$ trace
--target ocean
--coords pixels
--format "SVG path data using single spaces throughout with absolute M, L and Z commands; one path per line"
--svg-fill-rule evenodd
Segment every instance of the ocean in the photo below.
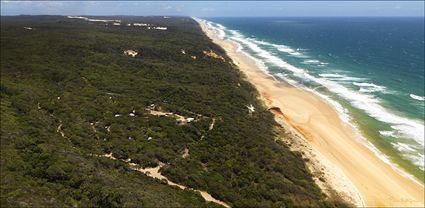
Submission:
M 336 17 L 319 18 L 305 17 L 288 17 L 245 18 L 210 18 L 204 19 L 220 38 L 232 40 L 239 45 L 238 50 L 254 59 L 262 70 L 279 80 L 312 92 L 327 100 L 335 108 L 346 123 L 355 127 L 359 134 L 384 161 L 389 161 L 424 182 L 424 118 L 425 114 L 424 71 L 424 19 L 412 17 Z

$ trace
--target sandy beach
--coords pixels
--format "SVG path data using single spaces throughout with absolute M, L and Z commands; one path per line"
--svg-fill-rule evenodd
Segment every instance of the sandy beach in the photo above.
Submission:
M 308 143 L 315 158 L 332 176 L 328 183 L 338 191 L 343 191 L 349 194 L 356 206 L 379 207 L 424 207 L 424 186 L 405 176 L 391 166 L 380 159 L 365 145 L 361 139 L 357 138 L 353 128 L 343 123 L 336 111 L 333 107 L 321 98 L 311 93 L 275 80 L 260 70 L 252 59 L 237 51 L 237 46 L 231 41 L 219 39 L 212 30 L 208 29 L 203 23 L 198 21 L 206 34 L 226 51 L 228 55 L 246 76 L 247 80 L 253 84 L 260 93 L 265 104 L 271 108 L 276 117 L 304 138 L 304 142 Z

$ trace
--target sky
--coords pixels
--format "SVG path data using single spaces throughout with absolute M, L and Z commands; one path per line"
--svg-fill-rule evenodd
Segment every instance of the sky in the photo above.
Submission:
M 140 16 L 155 15 L 180 16 L 211 17 L 250 16 L 354 16 L 417 16 L 424 17 L 424 1 L 260 1 L 153 1 L 5 1 L 1 0 L 1 15 L 19 15 L 23 14 L 32 15 L 39 15 L 43 14 L 50 15 L 132 15 Z

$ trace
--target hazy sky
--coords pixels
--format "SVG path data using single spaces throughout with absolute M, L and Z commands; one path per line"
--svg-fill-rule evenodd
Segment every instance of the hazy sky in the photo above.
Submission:
M 424 17 L 424 1 L 317 1 L 273 1 L 269 2 L 241 1 L 210 1 L 206 2 L 196 1 L 157 1 L 155 2 L 145 1 L 41 1 L 1 1 L 1 15 L 12 15 L 29 14 L 36 15 L 40 14 L 59 15 L 137 15 L 141 16 L 148 15 L 178 15 L 204 17 L 211 16 L 420 16 Z

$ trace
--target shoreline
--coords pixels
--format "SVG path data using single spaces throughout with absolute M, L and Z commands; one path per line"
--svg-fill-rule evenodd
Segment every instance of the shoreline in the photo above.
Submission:
M 287 128 L 291 129 L 302 138 L 297 141 L 289 141 L 298 144 L 295 148 L 304 154 L 303 156 L 313 160 L 308 165 L 311 172 L 315 173 L 317 169 L 325 169 L 324 174 L 327 184 L 321 184 L 315 180 L 325 193 L 330 191 L 324 186 L 329 185 L 331 189 L 343 194 L 339 195 L 357 206 L 377 206 L 420 207 L 424 206 L 424 188 L 414 180 L 401 174 L 390 165 L 381 160 L 369 147 L 359 142 L 354 131 L 346 127 L 333 107 L 321 98 L 314 94 L 282 82 L 277 81 L 266 74 L 256 65 L 255 61 L 242 53 L 238 52 L 236 44 L 230 41 L 221 39 L 202 22 L 197 21 L 206 35 L 215 43 L 223 48 L 227 54 L 243 73 L 248 81 L 256 87 L 267 107 L 277 109 L 272 111 L 279 122 Z

